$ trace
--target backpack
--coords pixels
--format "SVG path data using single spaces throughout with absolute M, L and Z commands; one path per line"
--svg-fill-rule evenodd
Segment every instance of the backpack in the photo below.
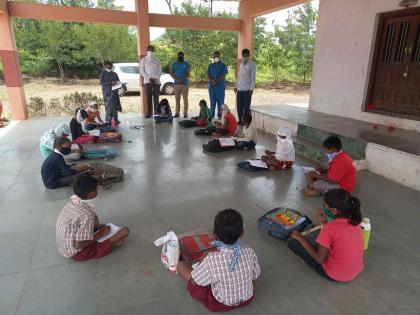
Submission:
M 97 140 L 97 143 L 117 143 L 122 141 L 122 135 L 117 132 L 103 132 L 105 133 L 101 133 Z
M 257 172 L 266 170 L 268 170 L 263 168 L 252 166 L 249 162 L 245 161 L 243 161 L 237 164 L 238 168 L 248 171 L 253 172 Z
M 114 158 L 116 155 L 116 151 L 110 148 L 106 147 L 101 147 L 103 148 L 91 149 L 85 149 L 82 154 L 82 157 L 86 159 L 97 159 L 110 158 Z
M 108 186 L 113 183 L 123 181 L 124 172 L 123 169 L 108 164 L 102 163 L 90 163 L 89 166 L 90 170 L 88 173 L 97 180 L 99 185 Z M 95 174 L 95 171 L 99 171 L 102 173 L 100 174 Z
M 215 128 L 213 127 L 206 127 L 208 128 L 203 128 L 197 129 L 194 131 L 195 135 L 210 136 L 215 132 Z
M 232 146 L 226 147 L 223 147 L 220 145 L 220 141 L 217 139 L 212 139 L 214 140 L 210 140 L 207 144 L 203 144 L 203 151 L 212 153 L 216 153 L 228 151 L 236 147 Z
M 265 213 L 263 216 L 258 219 L 258 226 L 265 231 L 267 231 L 269 235 L 286 241 L 289 239 L 293 231 L 297 230 L 297 231 L 301 232 L 306 229 L 314 226 L 311 220 L 306 216 L 295 210 L 278 207 Z
M 193 120 L 180 120 L 178 124 L 183 128 L 188 128 L 195 127 L 197 126 L 197 122 Z
M 217 247 L 211 244 L 210 243 L 215 239 L 208 233 L 201 232 L 203 233 L 191 233 L 191 235 L 180 236 L 179 241 L 180 253 L 183 258 L 192 265 L 202 260 L 203 258 L 208 252 L 217 250 Z

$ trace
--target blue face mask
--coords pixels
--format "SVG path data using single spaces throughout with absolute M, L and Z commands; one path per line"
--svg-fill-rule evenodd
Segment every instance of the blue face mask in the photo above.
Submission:
M 328 159 L 328 163 L 331 163 L 334 159 L 341 151 L 339 152 L 327 153 L 326 155 Z

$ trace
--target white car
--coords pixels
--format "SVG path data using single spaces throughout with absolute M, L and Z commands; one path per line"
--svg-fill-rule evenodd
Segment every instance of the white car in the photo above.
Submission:
M 120 81 L 125 84 L 119 91 L 120 97 L 128 92 L 140 92 L 139 77 L 139 63 L 115 63 L 113 69 L 114 72 L 118 74 Z M 163 73 L 160 78 L 161 86 L 161 94 L 172 95 L 174 94 L 174 80 L 169 74 Z

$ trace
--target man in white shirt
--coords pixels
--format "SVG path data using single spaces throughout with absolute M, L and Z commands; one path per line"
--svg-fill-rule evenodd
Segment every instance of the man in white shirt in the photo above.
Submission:
M 242 61 L 237 72 L 236 79 L 235 91 L 237 99 L 237 108 L 239 123 L 241 125 L 243 125 L 242 119 L 244 115 L 250 114 L 251 99 L 256 82 L 256 66 L 254 61 L 250 60 L 250 49 L 242 49 Z
M 155 50 L 154 46 L 150 45 L 147 48 L 147 53 L 146 57 L 142 58 L 140 65 L 140 73 L 143 78 L 143 82 L 145 86 L 145 90 L 147 99 L 147 110 L 145 114 L 145 118 L 150 118 L 156 111 L 157 106 L 159 102 L 160 84 L 160 79 L 162 72 L 161 64 L 159 60 L 155 55 Z M 153 101 L 153 107 L 151 106 Z

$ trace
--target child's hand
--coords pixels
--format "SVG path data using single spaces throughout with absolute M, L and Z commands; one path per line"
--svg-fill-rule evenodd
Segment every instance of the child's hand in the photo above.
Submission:
M 98 231 L 95 235 L 95 240 L 97 240 L 109 234 L 110 230 L 111 230 L 110 226 L 106 226 L 104 227 Z
M 291 237 L 299 241 L 300 241 L 304 238 L 302 234 L 296 230 L 292 232 Z
M 318 209 L 316 213 L 317 217 L 320 222 L 320 223 L 324 224 L 328 222 L 327 217 L 324 212 L 320 209 Z

